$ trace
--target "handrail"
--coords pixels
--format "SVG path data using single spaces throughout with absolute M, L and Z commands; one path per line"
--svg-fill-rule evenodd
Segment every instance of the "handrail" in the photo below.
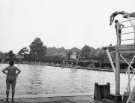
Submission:
M 120 40 L 123 41 L 133 40 L 135 39 L 123 39 L 125 40 Z
M 126 20 L 119 22 L 122 23 L 130 21 L 135 20 L 135 19 L 129 19 L 131 20 Z
M 129 26 L 123 27 L 123 29 L 128 28 L 134 27 L 135 25 L 133 25 Z
M 126 33 L 122 33 L 122 35 L 131 34 L 131 33 L 135 33 L 135 32 L 128 32 Z

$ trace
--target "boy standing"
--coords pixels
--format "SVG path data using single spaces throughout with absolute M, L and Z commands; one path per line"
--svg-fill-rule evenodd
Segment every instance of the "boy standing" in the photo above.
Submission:
M 9 66 L 5 68 L 2 72 L 7 75 L 6 80 L 6 94 L 7 98 L 6 99 L 8 103 L 9 94 L 10 88 L 11 85 L 12 91 L 12 103 L 14 100 L 15 89 L 17 76 L 19 75 L 21 71 L 15 66 L 14 67 L 14 63 L 15 62 L 11 61 L 9 62 Z

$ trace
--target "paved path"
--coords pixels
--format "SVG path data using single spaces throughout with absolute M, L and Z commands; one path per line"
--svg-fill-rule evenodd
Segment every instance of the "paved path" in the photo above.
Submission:
M 94 103 L 93 98 L 90 96 L 61 96 L 57 97 L 45 97 L 31 98 L 16 98 L 14 103 Z M 8 103 L 6 102 L 5 102 L 5 98 L 4 100 L 0 100 L 0 103 Z M 10 103 L 12 102 L 7 102 Z

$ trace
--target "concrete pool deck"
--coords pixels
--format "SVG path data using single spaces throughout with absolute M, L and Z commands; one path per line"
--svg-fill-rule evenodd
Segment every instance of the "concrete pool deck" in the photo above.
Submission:
M 83 95 L 79 96 L 63 96 L 49 97 L 43 97 L 29 98 L 24 98 L 26 97 L 22 98 L 15 98 L 15 102 L 13 103 L 94 103 L 94 101 L 92 97 L 93 96 L 87 95 Z M 5 100 L 7 99 L 0 99 L 0 103 L 7 103 Z M 8 103 L 12 103 L 10 101 L 12 100 L 10 98 Z

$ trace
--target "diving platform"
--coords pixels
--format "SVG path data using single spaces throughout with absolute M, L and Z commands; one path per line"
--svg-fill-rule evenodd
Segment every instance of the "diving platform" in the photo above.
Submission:
M 135 45 L 123 45 L 119 46 L 119 49 L 120 53 L 135 53 Z
M 105 49 L 109 60 L 111 65 L 114 72 L 115 78 L 115 94 L 114 94 L 112 99 L 112 103 L 135 103 L 135 86 L 131 91 L 131 82 L 133 79 L 133 75 L 130 74 L 132 69 L 134 75 L 135 73 L 135 68 L 133 68 L 132 64 L 134 63 L 135 59 L 135 11 L 132 16 L 131 18 L 130 16 L 130 12 L 129 14 L 124 12 L 123 11 L 119 12 L 117 11 L 113 13 L 112 14 L 110 17 L 110 21 L 113 20 L 114 20 L 115 15 L 121 14 L 122 15 L 128 15 L 126 19 L 128 20 L 123 21 L 115 20 L 115 24 L 116 36 L 117 37 L 116 41 L 116 45 L 102 48 Z M 126 70 L 126 75 L 128 79 L 127 82 L 126 87 L 124 91 L 126 94 L 126 99 L 123 98 L 123 95 L 120 94 L 120 59 L 122 59 L 128 66 Z M 95 100 L 100 101 L 102 101 L 99 103 L 111 103 L 109 102 L 103 101 L 103 99 L 107 99 L 111 97 L 112 95 L 111 96 L 108 88 L 108 92 L 107 97 L 103 98 L 102 99 L 104 93 L 106 97 L 106 94 L 103 88 L 101 87 L 103 86 L 96 86 L 97 84 L 96 85 L 95 83 L 95 88 L 99 88 L 97 89 L 95 89 L 95 96 L 96 96 Z M 113 60 L 111 55 L 112 55 L 113 52 L 115 55 L 115 60 L 114 62 Z M 129 56 L 128 55 L 130 54 L 133 54 Z M 104 92 L 101 93 L 101 91 L 104 91 Z M 126 55 L 128 56 L 124 56 L 125 55 Z M 106 87 L 105 85 L 104 88 Z M 115 61 L 115 65 L 114 64 Z M 130 30 L 127 30 L 128 29 Z
M 135 53 L 135 45 L 133 44 L 129 44 L 127 45 L 120 45 L 118 49 L 120 53 Z M 116 50 L 116 46 L 110 46 L 102 48 L 105 50 L 107 49 L 111 52 L 115 52 Z

